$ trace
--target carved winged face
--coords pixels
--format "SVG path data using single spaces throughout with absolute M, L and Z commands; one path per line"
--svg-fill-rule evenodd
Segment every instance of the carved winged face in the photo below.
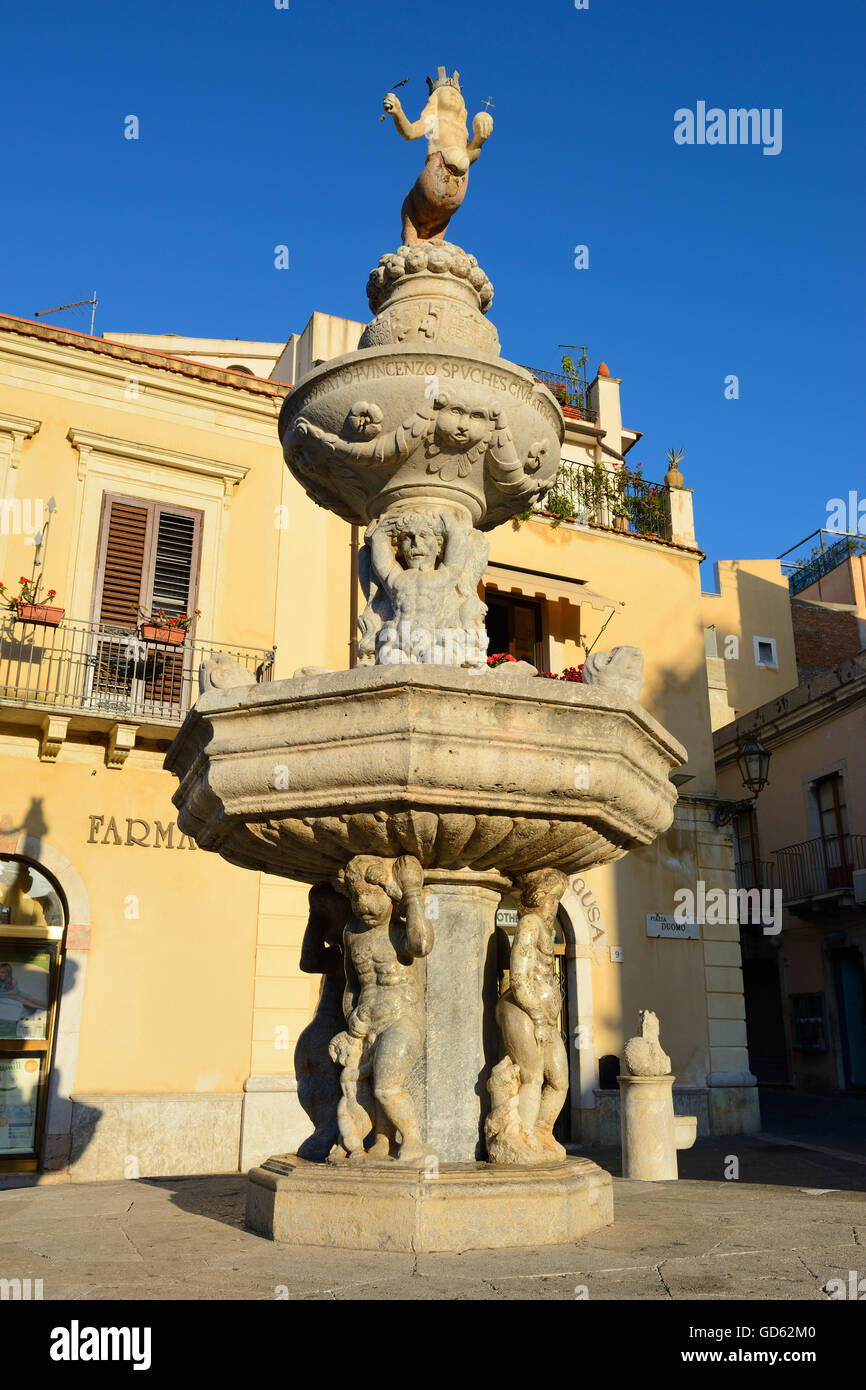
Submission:
M 482 442 L 489 436 L 491 425 L 488 412 L 481 407 L 474 407 L 462 401 L 441 399 L 436 413 L 435 440 L 440 448 L 452 451 L 463 452 Z

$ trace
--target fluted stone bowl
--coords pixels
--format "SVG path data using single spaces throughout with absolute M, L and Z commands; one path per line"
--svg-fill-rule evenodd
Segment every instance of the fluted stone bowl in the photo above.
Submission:
M 174 798 L 181 830 L 234 864 L 312 882 L 330 878 L 356 854 L 416 855 L 427 870 L 495 870 L 508 879 L 524 871 L 549 866 L 571 873 L 618 859 L 630 849 L 648 843 L 671 825 L 677 795 L 668 773 L 686 761 L 686 752 L 633 698 L 613 690 L 486 670 L 476 674 L 456 668 L 418 665 L 370 667 L 208 693 L 193 707 L 167 754 L 164 765 L 180 779 Z

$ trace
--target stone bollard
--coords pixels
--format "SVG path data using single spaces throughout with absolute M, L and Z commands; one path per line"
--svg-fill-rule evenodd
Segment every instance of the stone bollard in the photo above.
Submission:
M 621 1117 L 622 1176 L 626 1178 L 647 1181 L 676 1180 L 678 1176 L 676 1153 L 678 1149 L 691 1147 L 696 1136 L 697 1120 L 695 1116 L 674 1116 L 672 1089 L 675 1078 L 670 1070 L 670 1058 L 664 1052 L 659 1041 L 659 1020 L 649 1009 L 639 1013 L 640 1034 L 626 1042 L 625 1059 L 629 1074 L 619 1076 Z

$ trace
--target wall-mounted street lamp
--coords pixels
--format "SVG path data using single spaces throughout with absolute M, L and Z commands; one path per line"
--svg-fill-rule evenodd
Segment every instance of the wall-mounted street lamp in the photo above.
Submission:
M 731 801 L 718 801 L 715 805 L 714 821 L 717 828 L 727 825 L 739 814 L 754 807 L 760 793 L 767 784 L 771 754 L 754 734 L 746 738 L 740 747 L 736 760 L 743 784 L 751 793 L 751 797 L 737 802 Z

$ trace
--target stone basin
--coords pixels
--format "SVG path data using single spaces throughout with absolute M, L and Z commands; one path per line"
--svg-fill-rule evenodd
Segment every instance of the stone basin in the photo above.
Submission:
M 395 504 L 437 501 L 465 506 L 478 529 L 489 530 L 523 511 L 551 487 L 556 475 L 564 433 L 563 415 L 552 394 L 525 369 L 500 358 L 497 330 L 487 317 L 494 289 L 475 257 L 448 241 L 401 247 L 383 256 L 368 281 L 368 298 L 375 317 L 362 334 L 358 350 L 314 367 L 287 395 L 280 415 L 279 432 L 287 465 L 312 499 L 355 525 L 365 526 Z
M 383 666 L 296 678 L 205 694 L 189 714 L 165 758 L 180 784 L 173 797 L 182 831 L 233 863 L 309 882 L 330 878 L 357 854 L 417 856 L 430 877 L 459 870 L 508 878 L 530 869 L 553 867 L 572 873 L 618 859 L 631 848 L 649 843 L 671 824 L 677 794 L 668 773 L 686 760 L 685 750 L 631 697 L 619 691 L 488 670 L 477 673 L 441 666 Z
M 525 509 L 551 487 L 556 475 L 564 432 L 563 415 L 550 392 L 521 367 L 483 352 L 462 353 L 449 344 L 396 346 L 388 344 L 340 356 L 311 371 L 285 399 L 280 416 L 280 437 L 289 469 L 312 499 L 353 524 L 364 526 L 396 502 L 408 503 L 431 496 L 465 505 L 478 529 L 489 530 Z M 444 411 L 453 405 L 479 417 L 477 427 L 526 470 L 504 488 L 498 487 L 480 436 L 472 447 L 461 448 L 443 433 Z M 362 454 L 403 426 L 405 447 L 398 457 L 392 449 L 383 463 L 344 456 L 353 446 Z M 370 418 L 362 412 L 373 400 L 376 404 Z

